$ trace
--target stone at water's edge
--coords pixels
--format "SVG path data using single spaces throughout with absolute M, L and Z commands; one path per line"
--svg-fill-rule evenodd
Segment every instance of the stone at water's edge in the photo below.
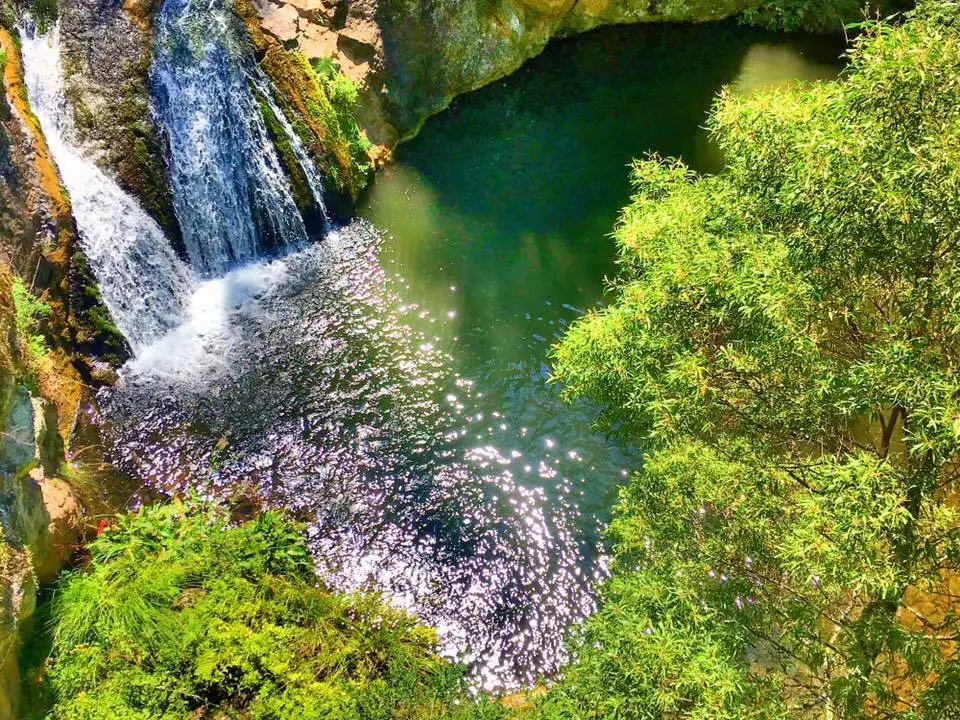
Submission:
M 551 39 L 608 24 L 652 22 L 698 22 L 726 18 L 757 4 L 755 0 L 342 0 L 333 3 L 316 0 L 255 0 L 264 30 L 286 44 L 296 43 L 308 58 L 334 57 L 346 75 L 361 85 L 361 122 L 373 143 L 388 149 L 400 138 L 415 134 L 426 118 L 444 108 L 455 96 L 479 88 L 516 70 L 526 61 L 540 53 Z
M 0 428 L 3 432 L 0 448 L 0 607 L 0 720 L 19 719 L 19 665 L 20 630 L 35 612 L 38 584 L 53 582 L 78 541 L 80 518 L 78 500 L 68 484 L 46 473 L 63 462 L 63 445 L 60 439 L 55 407 L 42 398 L 33 396 L 16 378 L 20 352 L 16 336 L 10 272 L 0 266 Z

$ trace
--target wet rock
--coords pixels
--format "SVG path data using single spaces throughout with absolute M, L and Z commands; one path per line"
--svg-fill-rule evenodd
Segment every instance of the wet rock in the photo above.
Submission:
M 397 140 L 415 134 L 426 118 L 444 108 L 454 97 L 505 76 L 542 51 L 549 40 L 606 24 L 664 21 L 705 21 L 728 17 L 756 4 L 756 0 L 336 0 L 257 0 L 264 30 L 290 45 L 294 41 L 308 58 L 333 57 L 346 75 L 361 86 L 360 119 L 371 141 L 388 151 Z
M 74 362 L 84 370 L 95 357 L 118 364 L 130 354 L 125 342 L 110 330 L 109 313 L 105 310 L 80 250 L 69 199 L 36 117 L 28 105 L 19 48 L 11 30 L 0 26 L 0 49 L 6 54 L 0 96 L 0 264 L 8 287 L 10 270 L 22 278 L 53 310 L 51 317 L 43 329 L 55 349 L 56 379 L 52 373 L 45 378 L 59 385 L 73 383 L 75 389 L 57 396 L 64 401 L 60 409 L 61 422 L 70 425 L 69 418 L 78 404 L 73 396 L 80 383 L 80 378 L 71 366 Z M 0 13 L 10 12 L 9 0 L 0 0 Z
M 160 2 L 154 0 L 60 0 L 60 26 L 66 94 L 73 111 L 75 124 L 88 153 L 129 193 L 137 197 L 145 209 L 164 230 L 175 246 L 180 246 L 180 233 L 172 202 L 163 159 L 163 147 L 150 111 L 149 68 L 153 53 L 152 16 Z

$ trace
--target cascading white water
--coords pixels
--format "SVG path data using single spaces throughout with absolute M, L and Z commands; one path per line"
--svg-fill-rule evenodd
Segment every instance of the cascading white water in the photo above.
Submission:
M 39 37 L 31 27 L 20 28 L 26 82 L 31 106 L 40 121 L 48 144 L 70 198 L 82 246 L 99 285 L 102 297 L 117 326 L 127 339 L 135 354 L 140 352 L 182 321 L 188 301 L 196 284 L 194 274 L 175 254 L 161 229 L 140 205 L 84 155 L 79 147 L 63 91 L 60 61 L 59 30 L 58 25 L 45 35 Z
M 308 231 L 293 199 L 291 188 L 272 143 L 250 83 L 252 61 L 233 14 L 225 6 L 223 0 L 166 0 L 156 19 L 157 50 L 151 71 L 155 108 L 167 135 L 174 204 L 193 269 L 206 276 L 218 276 L 233 266 L 256 258 L 267 248 L 305 243 Z
M 323 217 L 325 224 L 328 224 L 328 217 L 323 197 L 323 183 L 315 164 L 303 144 L 301 139 L 285 115 L 276 102 L 270 81 L 259 68 L 255 68 L 251 74 L 251 80 L 258 93 L 265 99 L 270 110 L 277 119 L 283 129 L 286 136 L 309 185 L 313 198 Z

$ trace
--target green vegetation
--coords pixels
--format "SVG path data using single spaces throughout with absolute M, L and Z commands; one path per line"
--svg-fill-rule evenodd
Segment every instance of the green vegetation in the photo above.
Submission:
M 756 7 L 746 10 L 742 15 L 743 20 L 748 23 L 779 30 L 794 31 L 805 30 L 823 32 L 840 32 L 845 24 L 862 19 L 865 11 L 874 14 L 888 14 L 905 9 L 911 4 L 906 0 L 813 0 L 765 0 Z
M 5 91 L 0 93 L 0 122 L 6 122 L 10 120 L 12 116 L 8 100 Z M 6 51 L 0 47 L 0 87 L 3 87 L 4 83 L 3 79 L 5 72 L 8 59 Z M 2 27 L 2 22 L 0 22 L 0 27 Z
M 960 505 L 957 501 L 960 446 L 960 11 L 955 2 L 926 2 L 899 27 L 869 22 L 851 52 L 851 67 L 844 81 L 745 97 L 722 96 L 709 125 L 729 164 L 718 177 L 698 177 L 678 162 L 650 158 L 634 166 L 635 195 L 616 232 L 621 266 L 614 304 L 577 322 L 555 351 L 555 370 L 570 396 L 588 396 L 603 405 L 602 423 L 649 447 L 646 466 L 622 493 L 612 535 L 617 547 L 612 578 L 602 590 L 602 607 L 575 645 L 579 658 L 541 708 L 547 718 L 896 718 L 907 720 L 956 718 L 960 695 L 956 640 L 960 632 Z
M 267 100 L 258 94 L 257 98 L 261 113 L 271 139 L 289 178 L 294 199 L 298 208 L 302 214 L 310 211 L 315 202 L 308 180 L 287 134 Z
M 347 142 L 354 169 L 361 176 L 370 170 L 369 157 L 370 143 L 360 128 L 357 116 L 359 95 L 357 85 L 343 74 L 332 58 L 321 58 L 308 63 L 314 76 L 328 99 L 333 112 L 332 116 L 318 108 L 317 112 L 326 115 L 323 119 L 327 126 L 337 127 L 337 134 Z
M 476 704 L 462 695 L 461 669 L 434 655 L 434 634 L 402 612 L 388 608 L 372 596 L 337 596 L 320 586 L 299 528 L 279 514 L 269 512 L 243 524 L 232 524 L 225 513 L 205 506 L 189 507 L 176 503 L 124 516 L 89 546 L 89 565 L 65 577 L 53 601 L 54 653 L 48 681 L 56 699 L 51 720 L 183 720 L 201 717 L 271 720 L 477 718 L 491 720 L 502 713 L 495 705 Z
M 30 9 L 30 11 L 36 23 L 38 32 L 41 34 L 46 33 L 49 29 L 55 25 L 59 17 L 59 9 L 58 0 L 35 0 Z
M 126 341 L 115 324 L 109 311 L 105 305 L 98 285 L 84 253 L 78 248 L 74 248 L 70 258 L 71 306 L 70 320 L 75 333 L 74 343 L 85 351 L 95 355 L 113 365 L 118 366 L 129 357 L 129 350 Z
M 20 277 L 14 275 L 12 283 L 12 292 L 15 309 L 15 325 L 18 337 L 21 341 L 30 358 L 37 359 L 43 358 L 48 350 L 46 340 L 39 331 L 41 321 L 51 316 L 52 310 L 49 305 L 33 295 Z

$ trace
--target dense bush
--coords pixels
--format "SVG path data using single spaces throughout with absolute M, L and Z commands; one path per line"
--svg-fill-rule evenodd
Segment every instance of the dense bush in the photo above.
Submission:
M 181 720 L 204 717 L 274 720 L 495 717 L 497 707 L 476 705 L 461 696 L 461 669 L 434 655 L 434 634 L 406 614 L 386 607 L 374 597 L 336 595 L 319 586 L 299 529 L 281 515 L 269 512 L 245 524 L 234 525 L 218 510 L 171 505 L 149 508 L 122 518 L 90 546 L 90 564 L 65 578 L 53 602 L 54 658 L 49 677 L 57 702 L 51 717 L 57 720 Z
M 749 23 L 780 30 L 795 31 L 801 30 L 835 32 L 841 31 L 845 24 L 862 20 L 865 13 L 885 15 L 906 9 L 914 4 L 908 0 L 764 0 L 755 7 L 744 12 L 743 19 Z
M 544 704 L 547 718 L 694 718 L 709 720 L 756 718 L 954 718 L 960 716 L 960 678 L 955 643 L 960 634 L 960 465 L 960 10 L 955 2 L 926 2 L 904 25 L 872 25 L 851 52 L 851 69 L 842 81 L 745 97 L 722 96 L 709 124 L 729 163 L 718 177 L 698 177 L 678 162 L 649 159 L 635 165 L 635 196 L 616 231 L 622 271 L 613 304 L 578 321 L 556 351 L 555 369 L 571 395 L 588 396 L 604 406 L 604 423 L 648 445 L 648 463 L 623 492 L 612 533 L 617 546 L 612 578 L 603 589 L 602 606 L 576 646 L 579 658 Z

